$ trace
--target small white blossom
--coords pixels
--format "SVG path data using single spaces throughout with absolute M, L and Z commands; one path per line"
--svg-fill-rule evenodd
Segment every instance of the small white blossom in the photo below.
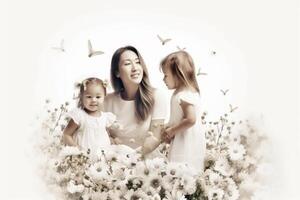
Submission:
M 236 144 L 232 144 L 234 145 L 229 146 L 229 150 L 228 150 L 230 158 L 230 159 L 236 161 L 234 160 L 239 160 L 243 159 L 243 155 L 244 156 L 246 152 L 244 146 L 242 145 Z

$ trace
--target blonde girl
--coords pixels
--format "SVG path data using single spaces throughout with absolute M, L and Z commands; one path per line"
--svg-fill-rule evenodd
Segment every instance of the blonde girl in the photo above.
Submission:
M 200 106 L 200 93 L 195 74 L 195 67 L 191 57 L 186 51 L 179 51 L 170 54 L 162 60 L 160 66 L 164 74 L 164 81 L 168 89 L 174 90 L 171 100 L 170 118 L 166 128 L 162 133 L 162 137 L 164 141 L 170 144 L 169 160 L 172 162 L 181 162 L 185 163 L 199 171 L 203 171 L 204 159 L 206 146 L 205 143 L 205 137 L 204 133 L 201 129 Z
M 111 113 L 107 112 L 103 112 L 103 102 L 106 95 L 106 83 L 101 80 L 93 77 L 85 79 L 82 83 L 78 84 L 79 90 L 79 99 L 77 107 L 69 112 L 68 115 L 71 118 L 67 126 L 64 131 L 63 135 L 63 139 L 66 145 L 73 146 L 77 146 L 82 149 L 90 151 L 91 155 L 95 156 L 97 149 L 106 147 L 110 145 L 110 140 L 109 135 L 106 129 L 113 127 L 116 123 L 116 117 Z

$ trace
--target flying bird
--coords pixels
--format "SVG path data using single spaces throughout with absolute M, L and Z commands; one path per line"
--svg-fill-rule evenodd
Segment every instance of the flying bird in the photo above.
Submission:
M 203 75 L 207 75 L 207 73 L 205 73 L 201 72 L 201 68 L 198 68 L 197 76 Z
M 168 42 L 172 40 L 170 38 L 166 39 L 161 38 L 158 34 L 157 37 L 158 37 L 162 44 L 163 45 L 164 45 Z
M 181 48 L 178 46 L 177 45 L 177 49 L 180 51 L 184 51 L 186 48 L 187 47 Z
M 88 53 L 89 51 L 88 57 L 90 57 L 103 54 L 105 53 L 102 51 L 97 51 L 93 50 L 92 45 L 90 40 L 88 40 Z
M 60 52 L 65 52 L 64 43 L 64 39 L 62 39 L 60 43 L 60 47 L 52 47 L 52 49 L 62 51 Z
M 226 89 L 225 91 L 221 89 L 220 91 L 224 94 L 222 95 L 226 95 L 229 90 L 230 89 Z
M 235 111 L 238 107 L 234 107 L 230 104 L 229 103 L 230 109 L 230 111 L 231 113 Z

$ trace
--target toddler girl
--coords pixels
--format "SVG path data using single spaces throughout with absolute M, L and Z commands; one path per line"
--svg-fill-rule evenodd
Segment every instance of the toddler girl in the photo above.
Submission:
M 200 93 L 195 74 L 195 69 L 193 61 L 190 55 L 184 51 L 177 51 L 179 52 L 172 53 L 163 59 L 160 66 L 164 74 L 164 81 L 168 89 L 175 89 L 171 99 L 170 119 L 162 135 L 162 139 L 166 142 L 170 144 L 169 160 L 172 162 L 181 162 L 186 163 L 198 172 L 203 171 L 204 165 L 204 159 L 206 146 L 205 141 L 205 135 L 201 128 L 200 103 Z
M 98 148 L 103 148 L 107 147 L 111 144 L 109 135 L 106 129 L 111 128 L 116 124 L 116 116 L 109 112 L 102 112 L 103 101 L 106 94 L 106 84 L 101 80 L 97 78 L 86 78 L 82 83 L 78 84 L 79 90 L 79 99 L 77 108 L 73 109 L 67 114 L 71 118 L 63 133 L 63 139 L 66 145 L 73 146 L 77 146 L 81 149 L 90 151 L 92 157 L 96 158 L 95 157 Z

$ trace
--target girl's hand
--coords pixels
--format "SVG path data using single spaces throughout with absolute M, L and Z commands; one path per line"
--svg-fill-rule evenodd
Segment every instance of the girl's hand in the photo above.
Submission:
M 162 137 L 164 141 L 164 142 L 169 143 L 170 143 L 175 136 L 175 132 L 173 131 L 172 127 L 167 127 L 164 131 L 162 135 Z

